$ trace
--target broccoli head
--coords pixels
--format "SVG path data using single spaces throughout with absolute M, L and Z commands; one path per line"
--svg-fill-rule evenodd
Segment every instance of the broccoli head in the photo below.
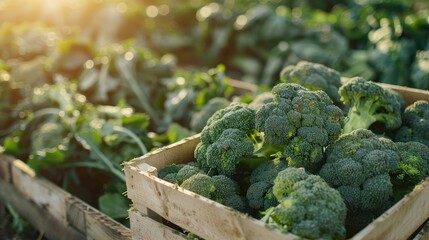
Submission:
M 306 173 L 304 168 L 299 168 L 289 167 L 279 173 L 274 181 L 273 192 L 279 203 L 276 207 L 267 210 L 263 220 L 282 231 L 291 232 L 301 237 L 312 239 L 345 239 L 345 224 L 347 209 L 345 204 L 340 194 L 336 189 L 332 188 L 319 176 Z
M 322 167 L 319 174 L 323 179 L 340 192 L 349 209 L 356 211 L 367 212 L 371 215 L 370 219 L 378 214 L 377 210 L 388 204 L 393 196 L 393 186 L 389 174 L 394 172 L 398 169 L 399 159 L 396 144 L 389 139 L 379 136 L 367 129 L 358 129 L 349 133 L 341 135 L 336 142 L 327 147 L 326 154 L 326 162 Z M 348 215 L 348 222 L 353 222 L 353 219 L 355 215 Z
M 429 102 L 423 100 L 419 100 L 405 108 L 403 115 L 403 123 L 401 127 L 396 131 L 394 139 L 395 141 L 400 142 L 417 141 L 429 146 L 429 134 L 427 134 L 429 129 Z
M 316 63 L 305 61 L 300 61 L 295 65 L 291 65 L 287 66 L 282 70 L 280 74 L 280 78 L 282 82 L 291 83 L 295 83 L 300 85 L 308 89 L 313 91 L 317 90 L 321 90 L 327 93 L 334 103 L 340 103 L 340 97 L 338 91 L 339 87 L 342 85 L 341 80 L 341 75 L 335 70 L 318 63 Z
M 342 102 L 349 107 L 348 112 L 344 126 L 343 133 L 347 133 L 360 128 L 369 129 L 372 124 L 376 122 L 382 123 L 388 129 L 395 129 L 401 126 L 402 122 L 402 117 L 401 115 L 404 101 L 400 95 L 391 90 L 385 89 L 372 81 L 368 81 L 360 77 L 355 77 L 339 88 L 339 92 Z
M 216 189 L 215 185 L 215 181 L 209 176 L 205 174 L 201 173 L 196 173 L 198 174 L 193 175 L 184 181 L 183 182 L 180 186 L 191 191 L 195 193 L 203 196 L 207 198 L 211 198 L 213 195 Z
M 209 176 L 206 174 L 193 170 L 198 170 L 198 168 L 193 167 L 193 169 L 186 170 L 185 168 L 191 165 L 185 165 L 181 170 L 185 170 L 190 176 L 183 181 L 180 186 L 193 192 L 232 208 L 236 210 L 244 212 L 247 211 L 247 201 L 244 197 L 240 196 L 240 188 L 238 184 L 232 179 L 226 176 L 222 175 Z M 179 175 L 180 171 L 176 174 Z M 166 175 L 167 177 L 170 175 Z
M 341 133 L 344 116 L 342 110 L 334 105 L 332 101 L 326 93 L 322 91 L 311 91 L 297 84 L 289 83 L 281 83 L 273 87 L 272 92 L 275 100 L 262 106 L 256 113 L 256 129 L 264 134 L 264 139 L 265 143 L 283 147 L 283 157 L 287 159 L 289 166 L 298 167 L 305 167 L 308 171 L 313 171 L 318 168 L 322 160 L 323 154 L 323 149 L 328 145 L 334 142 Z
M 273 159 L 275 160 L 265 162 L 261 164 L 256 168 L 252 172 L 250 178 L 250 185 L 246 193 L 246 196 L 249 202 L 249 206 L 253 209 L 259 212 L 265 210 L 278 204 L 277 200 L 274 196 L 272 191 L 274 182 L 274 180 L 279 172 L 287 168 L 287 162 L 279 159 Z
M 203 129 L 206 124 L 208 119 L 217 111 L 226 107 L 231 103 L 228 99 L 220 97 L 215 97 L 208 101 L 199 112 L 197 112 L 192 116 L 190 124 L 190 129 L 195 132 L 199 132 Z
M 409 193 L 414 187 L 417 184 L 429 176 L 429 147 L 419 142 L 414 142 L 400 142 L 396 143 L 399 157 L 400 157 L 398 170 L 392 174 L 392 180 L 396 197 L 401 198 L 407 193 Z

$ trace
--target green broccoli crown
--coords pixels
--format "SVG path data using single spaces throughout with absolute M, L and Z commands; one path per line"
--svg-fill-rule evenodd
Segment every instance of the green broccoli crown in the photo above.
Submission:
M 278 202 L 273 193 L 272 189 L 274 182 L 273 182 L 279 172 L 287 168 L 287 162 L 279 159 L 273 159 L 275 160 L 268 161 L 261 164 L 252 171 L 250 178 L 250 185 L 246 193 L 246 196 L 249 202 L 249 206 L 254 209 L 261 211 L 268 209 L 268 208 L 276 206 Z
M 389 174 L 397 171 L 399 162 L 399 157 L 395 143 L 389 139 L 378 136 L 369 130 L 365 129 L 358 129 L 346 134 L 341 135 L 335 143 L 329 146 L 326 151 L 326 162 L 321 168 L 319 175 L 329 184 L 340 192 L 349 209 L 360 211 L 373 212 L 388 204 L 393 194 L 393 188 Z M 348 217 L 354 218 L 353 214 Z
M 287 66 L 281 71 L 280 76 L 281 81 L 287 83 L 293 83 L 298 84 L 312 91 L 321 90 L 327 93 L 334 103 L 340 103 L 340 96 L 338 90 L 341 85 L 341 77 L 339 73 L 335 70 L 318 63 L 309 62 L 305 61 L 300 61 L 295 65 L 291 65 Z
M 224 205 L 232 208 L 239 211 L 244 212 L 247 210 L 247 201 L 244 197 L 240 196 L 240 188 L 237 182 L 230 178 L 224 175 L 216 175 L 212 177 L 215 184 L 215 191 L 212 199 Z
M 429 146 L 429 134 L 427 134 L 429 127 L 429 102 L 423 100 L 419 100 L 405 108 L 403 116 L 404 123 L 397 131 L 395 134 L 395 141 L 405 142 L 412 141 L 417 141 Z
M 185 165 L 179 170 L 178 171 L 176 175 L 176 183 L 180 185 L 181 184 L 187 179 L 194 175 L 195 175 L 198 173 L 202 173 L 204 172 L 197 167 L 192 165 Z
M 223 131 L 216 141 L 215 141 L 209 145 L 200 142 L 195 151 L 197 160 L 203 168 L 206 168 L 210 170 L 214 170 L 221 174 L 229 176 L 235 173 L 236 165 L 245 157 L 250 157 L 253 155 L 254 147 L 253 142 L 248 137 L 245 132 L 239 129 L 231 128 Z
M 272 92 L 274 96 L 273 102 L 266 104 L 256 112 L 256 129 L 264 134 L 264 141 L 268 144 L 284 146 L 285 147 L 283 155 L 289 162 L 289 166 L 299 167 L 303 167 L 314 170 L 322 159 L 323 155 L 323 148 L 330 144 L 340 135 L 344 116 L 341 110 L 334 105 L 332 101 L 324 91 L 311 91 L 297 84 L 289 83 L 281 83 L 273 87 Z
M 31 137 L 31 141 L 32 151 L 37 151 L 50 148 L 56 147 L 62 144 L 64 140 L 64 130 L 63 126 L 59 123 L 53 122 L 46 122 L 32 133 Z
M 192 116 L 190 124 L 190 129 L 195 132 L 199 132 L 204 128 L 206 124 L 208 119 L 217 111 L 221 109 L 225 108 L 231 103 L 228 99 L 220 97 L 215 97 L 207 102 L 199 112 L 197 112 Z
M 401 126 L 402 122 L 401 112 L 402 114 L 403 101 L 399 95 L 385 89 L 373 82 L 364 79 L 360 77 L 355 77 L 338 89 L 343 103 L 349 106 L 348 114 L 344 126 L 343 133 L 348 133 L 356 129 L 362 128 L 367 129 L 374 123 L 377 122 L 383 123 L 387 129 L 395 129 Z
M 272 192 L 273 188 L 273 185 L 269 183 L 264 181 L 259 181 L 261 182 L 257 182 L 250 185 L 246 193 L 246 197 L 248 201 L 250 207 L 259 211 L 262 211 L 268 209 L 268 208 L 276 206 L 278 203 L 277 199 L 274 196 Z
M 212 115 L 208 120 L 206 124 L 201 133 L 201 142 L 208 144 L 215 142 L 217 140 L 224 130 L 232 128 L 235 129 L 239 129 L 245 132 L 245 133 L 249 133 L 253 131 L 255 127 L 255 111 L 247 106 L 246 104 L 238 103 L 234 102 L 225 108 L 219 110 Z
M 400 158 L 398 171 L 393 174 L 395 179 L 394 183 L 399 184 L 403 184 L 410 185 L 410 189 L 424 179 L 429 176 L 429 147 L 419 142 L 397 142 L 398 154 Z
M 185 180 L 180 186 L 195 193 L 203 196 L 207 198 L 212 198 L 213 194 L 214 194 L 216 189 L 215 185 L 215 181 L 209 176 L 205 174 L 201 173 L 198 173 L 194 175 Z
M 307 174 L 303 168 L 299 168 L 289 167 L 278 174 L 274 181 L 273 191 L 275 196 L 280 203 L 269 213 L 271 220 L 276 224 L 272 225 L 284 231 L 288 231 L 305 238 L 314 239 L 345 239 L 345 224 L 347 209 L 345 204 L 339 192 L 331 187 L 320 177 L 316 175 Z

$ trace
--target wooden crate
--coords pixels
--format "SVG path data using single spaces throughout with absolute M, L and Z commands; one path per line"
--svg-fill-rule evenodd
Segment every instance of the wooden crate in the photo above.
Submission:
M 134 209 L 130 210 L 131 232 L 134 239 L 186 239 L 186 236 L 165 223 L 170 222 L 181 228 L 185 229 L 205 239 L 288 239 L 299 239 L 296 235 L 283 233 L 268 228 L 260 221 L 251 217 L 233 210 L 225 206 L 158 178 L 158 169 L 173 163 L 186 163 L 194 160 L 193 154 L 195 147 L 199 142 L 199 134 L 127 162 L 124 167 L 125 171 L 128 197 L 132 200 Z M 361 231 L 351 238 L 354 239 L 404 239 L 413 238 L 417 240 L 428 238 L 427 227 L 423 227 L 416 236 L 415 232 L 429 219 L 429 178 L 420 184 L 410 193 Z M 392 89 L 403 95 L 408 104 L 418 100 L 429 100 L 429 92 L 427 91 L 385 84 L 380 84 L 384 87 Z
M 115 239 L 131 239 L 131 234 L 130 229 L 115 221 L 89 205 L 47 180 L 36 176 L 34 171 L 23 162 L 8 156 L 0 154 L 0 200 L 11 205 L 15 210 L 48 238 L 51 239 L 98 239 L 102 240 Z

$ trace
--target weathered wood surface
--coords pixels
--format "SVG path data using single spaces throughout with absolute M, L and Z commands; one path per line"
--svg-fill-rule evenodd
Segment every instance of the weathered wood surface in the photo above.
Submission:
M 27 166 L 24 162 L 17 160 L 5 155 L 0 155 L 0 199 L 5 202 L 9 203 L 14 209 L 47 237 L 50 239 L 112 239 L 131 239 L 131 233 L 130 229 L 115 221 L 59 187 L 43 178 L 37 177 L 33 170 Z

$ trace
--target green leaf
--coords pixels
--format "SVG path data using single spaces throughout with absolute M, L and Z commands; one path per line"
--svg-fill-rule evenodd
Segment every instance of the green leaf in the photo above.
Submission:
M 60 165 L 61 164 L 65 162 L 68 155 L 67 154 L 67 150 L 65 146 L 61 145 L 53 148 L 48 148 L 43 150 L 37 151 L 29 156 L 28 164 L 29 166 L 37 171 L 41 169 L 49 168 Z
M 127 198 L 121 194 L 117 193 L 106 193 L 99 198 L 99 207 L 101 211 L 110 217 L 114 219 L 117 219 L 124 218 L 128 217 L 129 202 Z

